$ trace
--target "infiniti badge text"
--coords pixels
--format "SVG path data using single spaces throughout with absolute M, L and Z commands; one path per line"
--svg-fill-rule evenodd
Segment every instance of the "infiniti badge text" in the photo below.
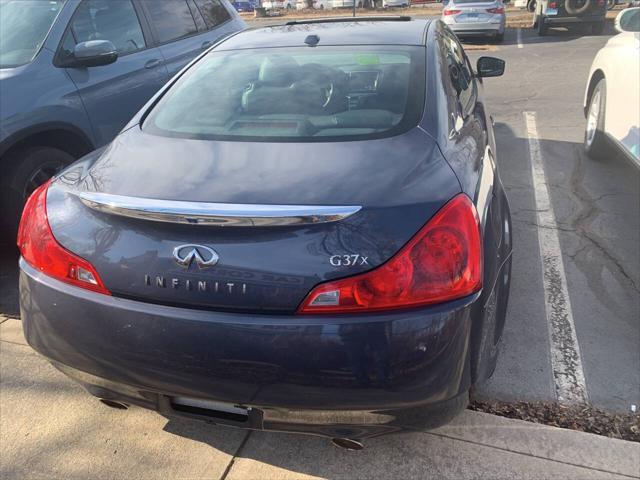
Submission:
M 242 283 L 219 281 L 199 280 L 181 279 L 173 277 L 167 278 L 161 275 L 157 275 L 153 277 L 147 274 L 144 277 L 144 283 L 148 286 L 154 286 L 160 288 L 165 288 L 170 287 L 174 289 L 184 289 L 188 291 L 208 292 L 217 293 L 226 293 L 231 294 L 238 293 L 244 295 L 247 291 L 247 283 Z

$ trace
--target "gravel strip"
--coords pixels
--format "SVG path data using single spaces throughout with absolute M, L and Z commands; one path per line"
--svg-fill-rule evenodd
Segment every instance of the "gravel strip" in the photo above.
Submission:
M 488 413 L 508 418 L 518 419 L 551 426 L 586 432 L 629 441 L 640 442 L 640 413 L 631 413 L 623 414 L 606 412 L 591 405 L 563 405 L 553 402 L 492 402 L 472 401 L 468 409 Z

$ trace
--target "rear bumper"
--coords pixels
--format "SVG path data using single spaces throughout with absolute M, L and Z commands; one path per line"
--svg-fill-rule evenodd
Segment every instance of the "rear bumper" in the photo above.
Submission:
M 605 16 L 601 15 L 586 15 L 588 16 L 572 17 L 566 17 L 544 16 L 544 21 L 546 25 L 553 26 L 561 26 L 574 24 L 589 23 L 587 24 L 596 23 L 601 23 L 605 21 Z
M 21 261 L 20 291 L 22 318 L 27 342 L 69 376 L 81 382 L 94 395 L 140 405 L 168 415 L 182 415 L 246 428 L 290 431 L 363 438 L 409 427 L 434 427 L 445 422 L 466 406 L 469 383 L 469 353 L 472 307 L 480 294 L 432 308 L 367 316 L 311 317 L 253 315 L 202 311 L 156 305 L 91 293 L 46 277 Z M 193 411 L 180 411 L 171 403 L 175 396 L 210 400 L 248 409 L 246 419 L 239 421 L 212 417 Z
M 450 23 L 446 22 L 449 28 L 457 35 L 493 35 L 504 32 L 505 28 L 505 21 L 496 21 L 498 22 L 474 23 L 458 23 L 452 22 Z

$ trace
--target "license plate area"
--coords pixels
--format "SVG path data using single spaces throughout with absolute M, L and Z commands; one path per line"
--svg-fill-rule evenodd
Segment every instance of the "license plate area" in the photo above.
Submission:
M 261 428 L 262 422 L 262 411 L 244 406 L 210 400 L 179 396 L 173 397 L 164 396 L 161 401 L 162 405 L 161 410 L 176 415 L 191 417 L 217 424 L 222 424 L 240 427 L 251 428 Z
M 556 8 L 547 8 L 545 12 L 545 14 L 550 16 L 553 15 L 557 15 L 558 13 L 558 9 Z

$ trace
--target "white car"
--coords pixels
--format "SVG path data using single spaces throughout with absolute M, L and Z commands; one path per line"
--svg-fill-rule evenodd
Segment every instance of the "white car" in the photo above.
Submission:
M 459 37 L 470 36 L 490 36 L 500 43 L 503 39 L 506 26 L 506 20 L 505 7 L 502 0 L 451 0 L 443 7 L 441 20 Z
M 332 0 L 313 0 L 313 9 L 326 10 L 333 8 Z M 296 10 L 304 10 L 309 8 L 308 0 L 298 0 L 296 4 Z
M 620 33 L 611 38 L 597 54 L 591 67 L 583 105 L 587 120 L 584 143 L 587 154 L 593 158 L 607 158 L 616 150 L 621 151 L 640 168 L 640 8 L 629 8 L 622 11 L 615 20 L 616 28 Z
M 263 1 L 261 6 L 268 10 L 291 9 L 296 5 L 296 0 L 272 0 L 270 1 Z
M 410 6 L 411 4 L 410 0 L 383 0 L 382 3 L 383 8 L 398 7 L 405 8 Z
M 354 4 L 354 0 L 332 0 L 333 9 L 334 8 L 353 8 Z M 357 6 L 361 6 L 362 4 L 362 0 L 358 0 Z

